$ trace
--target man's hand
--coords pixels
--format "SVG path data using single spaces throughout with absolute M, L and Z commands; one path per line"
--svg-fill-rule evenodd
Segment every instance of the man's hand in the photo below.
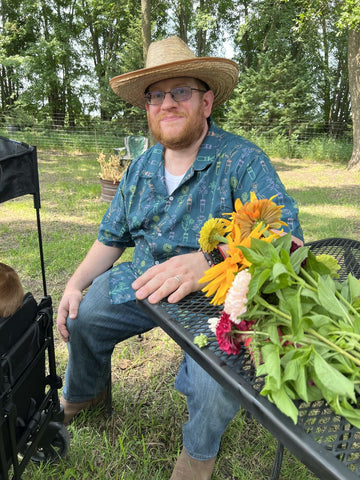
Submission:
M 66 325 L 67 318 L 68 316 L 73 319 L 77 317 L 79 305 L 83 298 L 82 294 L 80 290 L 73 290 L 71 291 L 65 291 L 58 308 L 57 321 L 57 328 L 60 335 L 63 341 L 67 342 L 69 338 L 69 334 Z
M 58 308 L 57 327 L 62 338 L 66 343 L 70 337 L 66 325 L 66 321 L 68 316 L 73 319 L 77 317 L 78 313 L 78 309 L 83 297 L 82 293 L 86 288 L 90 286 L 94 279 L 112 267 L 113 263 L 120 257 L 125 248 L 114 247 L 103 244 L 97 240 L 95 241 L 84 259 L 68 282 Z
M 199 279 L 203 276 L 205 270 L 209 267 L 201 251 L 192 253 L 176 256 L 161 264 L 153 266 L 133 282 L 132 287 L 136 292 L 136 299 L 140 299 L 148 298 L 149 302 L 154 304 L 167 297 L 170 303 L 176 303 L 190 293 L 201 289 L 205 285 L 199 283 Z

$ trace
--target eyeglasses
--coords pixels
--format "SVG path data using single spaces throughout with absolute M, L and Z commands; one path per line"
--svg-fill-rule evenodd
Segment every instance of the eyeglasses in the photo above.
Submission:
M 144 95 L 146 102 L 150 105 L 161 105 L 165 98 L 166 94 L 170 93 L 172 100 L 179 102 L 189 100 L 192 96 L 192 91 L 197 91 L 205 93 L 207 90 L 202 90 L 195 88 L 185 86 L 183 87 L 177 87 L 169 91 L 161 91 L 149 92 Z

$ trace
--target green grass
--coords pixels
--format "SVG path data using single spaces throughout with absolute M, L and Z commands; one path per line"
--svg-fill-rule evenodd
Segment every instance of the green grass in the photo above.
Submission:
M 101 480 L 142 480 L 146 479 L 165 480 L 170 477 L 173 465 L 181 447 L 181 427 L 187 416 L 185 399 L 172 387 L 182 355 L 179 347 L 158 328 L 144 335 L 143 342 L 135 337 L 116 347 L 112 361 L 114 414 L 109 420 L 105 411 L 100 409 L 79 416 L 69 428 L 71 443 L 68 455 L 57 465 L 28 466 L 23 478 L 27 480 L 59 479 L 78 480 L 92 479 Z M 95 154 L 77 155 L 57 155 L 41 150 L 39 156 L 42 207 L 41 214 L 48 290 L 53 299 L 55 312 L 66 282 L 96 237 L 99 223 L 108 205 L 100 200 L 100 185 L 97 177 L 99 169 Z M 324 160 L 314 161 L 307 160 L 275 159 L 274 163 L 281 178 L 298 203 L 306 241 L 333 236 L 358 238 L 360 227 L 359 207 L 360 203 L 360 173 L 348 173 L 344 162 Z M 260 425 L 240 412 L 226 431 L 213 478 L 217 480 L 264 480 L 270 476 L 276 445 L 274 438 Z M 35 213 L 31 198 L 26 197 L 0 204 L 0 260 L 10 264 L 17 270 L 26 289 L 40 299 L 42 291 L 36 230 Z M 292 455 L 286 450 L 280 479 L 285 480 L 308 480 L 316 477 Z M 59 374 L 63 377 L 67 358 L 67 350 L 55 331 L 56 356 Z

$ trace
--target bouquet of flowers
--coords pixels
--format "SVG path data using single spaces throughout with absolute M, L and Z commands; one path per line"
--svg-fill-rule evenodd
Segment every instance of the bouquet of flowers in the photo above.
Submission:
M 271 200 L 259 200 L 251 193 L 251 201 L 244 204 L 239 200 L 235 203 L 235 211 L 228 215 L 229 219 L 210 219 L 201 229 L 200 244 L 202 249 L 209 251 L 220 243 L 228 245 L 228 258 L 206 271 L 200 282 L 208 282 L 204 290 L 207 296 L 212 296 L 211 302 L 223 306 L 220 319 L 210 319 L 210 326 L 215 333 L 220 348 L 230 354 L 238 354 L 243 347 L 248 348 L 256 367 L 256 374 L 264 377 L 264 384 L 261 394 L 266 395 L 284 413 L 297 422 L 298 411 L 294 400 L 313 401 L 325 399 L 334 412 L 345 417 L 351 423 L 360 429 L 360 405 L 358 400 L 360 391 L 360 281 L 350 274 L 343 283 L 336 280 L 339 266 L 335 258 L 327 255 L 314 256 L 308 247 L 299 247 L 292 242 L 290 233 L 281 236 L 281 208 Z

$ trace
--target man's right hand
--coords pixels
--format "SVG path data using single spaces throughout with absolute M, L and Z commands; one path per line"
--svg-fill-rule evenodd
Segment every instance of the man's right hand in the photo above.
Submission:
M 78 309 L 83 297 L 82 293 L 86 288 L 90 286 L 94 279 L 109 269 L 113 264 L 121 255 L 124 249 L 105 245 L 97 240 L 95 240 L 87 255 L 68 282 L 58 308 L 57 328 L 62 339 L 67 342 L 69 338 L 69 334 L 66 325 L 67 318 L 75 319 L 78 314 Z
M 70 291 L 65 291 L 58 308 L 57 321 L 57 328 L 60 335 L 63 341 L 67 342 L 69 338 L 69 333 L 66 326 L 67 319 L 68 315 L 71 319 L 75 319 L 77 317 L 79 306 L 82 300 L 83 296 L 81 290 L 74 290 Z

